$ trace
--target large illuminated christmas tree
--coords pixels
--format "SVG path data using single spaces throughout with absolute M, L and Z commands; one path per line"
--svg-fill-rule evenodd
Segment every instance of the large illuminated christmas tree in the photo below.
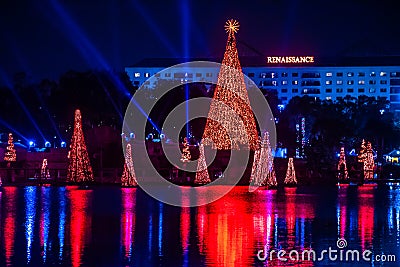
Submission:
M 9 133 L 8 138 L 8 145 L 7 145 L 5 154 L 4 159 L 7 163 L 7 166 L 10 167 L 11 163 L 16 161 L 16 149 L 14 148 L 13 137 L 12 133 Z
M 68 157 L 69 161 L 67 175 L 67 182 L 75 182 L 77 183 L 94 181 L 92 168 L 90 162 L 84 138 L 82 127 L 82 120 L 81 113 L 78 108 L 75 112 L 74 130 L 73 135 L 71 140 L 70 149 L 68 153 Z
M 206 159 L 205 161 L 204 145 L 202 144 L 200 144 L 199 149 L 200 154 L 199 156 L 196 175 L 194 182 L 196 184 L 206 184 L 211 182 L 207 168 Z
M 338 175 L 338 179 L 341 180 L 346 180 L 349 178 L 348 175 L 347 165 L 346 163 L 345 152 L 344 147 L 341 147 L 341 150 L 339 156 L 339 160 L 337 168 Z
M 225 26 L 228 36 L 226 49 L 218 77 L 218 81 L 211 104 L 203 137 L 204 145 L 212 145 L 213 149 L 224 150 L 231 150 L 229 149 L 239 150 L 241 146 L 254 150 L 258 150 L 258 135 L 255 121 L 250 104 L 242 71 L 237 51 L 235 34 L 238 30 L 239 26 L 238 22 L 234 20 L 228 20 Z M 237 115 L 232 117 L 232 110 Z
M 297 184 L 297 181 L 294 166 L 293 162 L 293 158 L 289 158 L 287 172 L 286 171 L 286 176 L 284 182 L 284 184 L 289 186 L 293 186 Z
M 127 187 L 133 186 L 137 186 L 137 182 L 133 163 L 131 145 L 128 143 L 126 146 L 124 170 L 121 179 L 121 185 Z
M 255 151 L 254 159 L 250 181 L 251 184 L 258 186 L 264 186 L 273 187 L 277 185 L 276 177 L 273 160 L 272 149 L 270 144 L 268 131 L 263 136 L 261 143 L 261 148 Z

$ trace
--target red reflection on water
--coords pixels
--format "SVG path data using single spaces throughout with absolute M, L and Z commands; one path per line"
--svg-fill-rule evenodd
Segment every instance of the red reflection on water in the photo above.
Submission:
M 3 194 L 5 206 L 4 209 L 4 218 L 5 216 L 4 225 L 4 241 L 5 247 L 6 265 L 11 266 L 12 264 L 11 259 L 14 254 L 15 230 L 16 205 L 17 199 L 16 201 L 17 195 L 17 187 L 3 187 Z
M 361 241 L 361 246 L 363 250 L 368 249 L 372 247 L 373 234 L 374 228 L 374 194 L 375 186 L 359 186 L 358 189 L 359 203 L 358 226 L 358 230 Z
M 206 258 L 206 264 L 217 266 L 250 266 L 254 258 L 254 248 L 250 245 L 254 243 L 254 239 L 259 229 L 254 229 L 253 224 L 253 215 L 250 209 L 251 203 L 247 202 L 240 194 L 235 187 L 231 192 L 220 199 L 206 206 L 208 212 L 207 223 L 204 229 L 204 234 Z M 205 210 L 203 208 L 199 213 L 198 221 L 201 220 L 202 214 Z
M 91 236 L 91 215 L 87 213 L 91 210 L 92 190 L 81 190 L 67 187 L 68 193 L 69 193 L 71 213 L 70 224 L 70 232 L 71 256 L 72 266 L 77 267 L 81 265 L 81 259 L 83 255 L 85 246 L 89 244 Z
M 135 230 L 135 221 L 136 219 L 135 215 L 136 205 L 136 188 L 122 188 L 122 205 L 121 224 L 121 228 L 122 244 L 125 250 L 123 255 L 129 259 L 132 255 L 133 245 Z
M 188 249 L 189 241 L 190 221 L 190 208 L 188 207 L 183 207 L 181 208 L 180 223 L 181 224 L 180 231 L 181 241 L 182 249 L 185 253 Z
M 339 211 L 337 211 L 337 215 L 339 216 L 338 221 L 338 233 L 340 238 L 345 238 L 345 235 L 347 227 L 347 195 L 348 185 L 344 184 L 345 185 L 340 185 L 338 192 L 338 205 Z
M 201 206 L 200 205 L 197 209 L 197 215 L 196 219 L 197 223 L 198 245 L 200 254 L 204 254 L 205 250 L 205 231 L 206 231 L 205 227 L 207 226 L 208 222 L 207 218 L 208 218 L 207 214 L 207 210 L 205 205 Z

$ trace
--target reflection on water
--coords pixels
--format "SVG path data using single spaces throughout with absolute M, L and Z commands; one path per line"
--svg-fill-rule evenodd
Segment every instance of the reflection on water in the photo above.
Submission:
M 276 251 L 281 249 L 302 251 L 312 249 L 318 252 L 329 247 L 335 248 L 338 237 L 347 240 L 349 249 L 369 249 L 376 255 L 384 253 L 397 255 L 400 261 L 400 187 L 376 186 L 361 186 L 345 186 L 329 188 L 288 188 L 277 190 L 258 190 L 250 194 L 247 187 L 236 187 L 226 196 L 210 204 L 194 208 L 181 208 L 163 204 L 146 195 L 141 189 L 132 188 L 96 187 L 90 190 L 73 187 L 4 187 L 0 193 L 0 231 L 0 266 L 228 266 L 341 266 L 345 263 L 333 262 L 326 258 L 319 262 L 304 260 L 283 262 L 274 257 L 263 262 L 257 259 L 257 250 Z M 388 266 L 376 261 L 363 266 Z

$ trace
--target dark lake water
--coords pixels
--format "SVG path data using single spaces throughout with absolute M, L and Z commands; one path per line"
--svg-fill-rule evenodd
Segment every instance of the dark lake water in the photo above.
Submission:
M 362 186 L 289 188 L 277 190 L 259 190 L 250 194 L 245 186 L 237 186 L 227 195 L 213 203 L 195 208 L 181 208 L 167 205 L 151 198 L 139 188 L 97 187 L 90 190 L 82 190 L 75 187 L 3 187 L 0 196 L 1 205 L 0 214 L 0 266 L 400 266 L 400 186 L 378 186 L 366 185 Z M 320 260 L 311 261 L 305 259 L 281 261 L 276 256 L 261 262 L 257 257 L 258 250 L 284 250 L 288 252 L 294 249 L 300 253 L 305 250 L 315 250 L 318 258 L 321 251 L 330 247 L 339 251 L 337 242 L 339 238 L 345 239 L 348 245 L 341 250 L 347 250 L 372 251 L 371 261 L 348 261 L 330 260 L 327 255 Z M 377 261 L 376 255 L 395 256 L 397 263 Z

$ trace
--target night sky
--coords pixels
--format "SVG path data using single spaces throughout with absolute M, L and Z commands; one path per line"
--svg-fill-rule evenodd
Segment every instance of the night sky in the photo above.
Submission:
M 327 56 L 344 55 L 354 53 L 369 55 L 382 54 L 400 54 L 400 29 L 395 1 L 382 0 L 378 1 L 354 0 L 325 1 L 319 0 L 298 1 L 294 0 L 256 1 L 241 1 L 237 4 L 215 1 L 156 1 L 92 0 L 78 1 L 68 0 L 14 1 L 0 1 L 0 84 L 11 82 L 14 73 L 22 71 L 28 73 L 33 80 L 48 78 L 57 79 L 59 75 L 71 69 L 81 71 L 92 69 L 111 69 L 120 70 L 146 57 L 221 57 L 225 48 L 226 36 L 223 26 L 227 19 L 232 18 L 239 20 L 241 26 L 237 39 L 265 55 L 304 55 Z M 238 54 L 250 53 L 244 47 Z

